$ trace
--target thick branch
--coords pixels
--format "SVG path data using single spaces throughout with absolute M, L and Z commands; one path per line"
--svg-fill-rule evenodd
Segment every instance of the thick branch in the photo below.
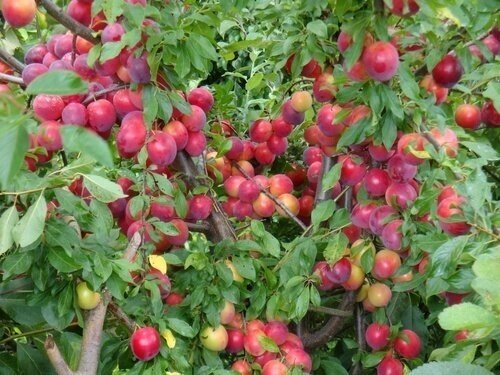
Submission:
M 107 306 L 111 298 L 111 297 L 108 291 L 103 292 L 101 301 L 97 307 L 87 313 L 85 320 L 85 327 L 83 331 L 82 348 L 77 374 L 97 374 L 101 347 L 101 340 L 103 331 L 103 327 L 106 314 Z
M 323 155 L 322 163 L 322 167 L 318 181 L 319 181 L 316 192 L 315 199 L 316 204 L 331 198 L 332 194 L 333 187 L 327 190 L 323 190 L 322 185 L 323 179 L 325 175 L 329 172 L 333 165 L 337 163 L 338 159 L 338 156 L 332 157 L 327 156 Z
M 127 260 L 131 262 L 133 261 L 137 252 L 137 251 L 141 244 L 141 235 L 138 230 L 132 237 L 127 247 L 124 252 L 122 257 Z
M 317 332 L 303 332 L 302 338 L 305 348 L 311 350 L 323 346 L 342 329 L 346 321 L 346 317 L 342 316 L 332 316 Z M 355 292 L 347 292 L 344 296 L 340 304 L 339 309 L 345 311 L 352 311 L 354 306 L 355 298 Z
M 362 306 L 358 303 L 355 308 L 356 330 L 356 338 L 358 345 L 358 351 L 363 352 L 361 351 L 366 351 L 365 328 L 364 314 Z M 361 375 L 363 367 L 360 361 L 356 361 L 350 370 L 350 375 Z
M 236 235 L 232 226 L 223 212 L 221 206 L 212 194 L 210 194 L 214 205 L 214 208 L 211 214 L 207 220 L 210 226 L 208 233 L 210 240 L 216 243 L 226 239 L 236 239 Z M 195 184 L 199 184 L 196 177 L 200 175 L 200 172 L 189 155 L 188 155 L 183 151 L 178 153 L 174 163 L 175 168 L 183 173 L 189 178 L 191 183 Z
M 210 225 L 207 223 L 186 223 L 189 230 L 195 232 L 199 232 L 206 233 L 210 231 Z
M 353 315 L 352 311 L 346 311 L 328 307 L 320 306 L 313 306 L 311 305 L 308 310 L 310 311 L 322 313 L 333 316 L 350 317 Z
M 4 49 L 0 47 L 0 59 L 19 73 L 23 73 L 22 72 L 25 66 L 25 64 L 24 64 L 18 60 Z
M 269 198 L 290 218 L 298 225 L 300 226 L 303 231 L 307 230 L 307 226 L 295 215 L 280 201 L 272 194 L 265 189 L 258 181 L 255 181 L 261 192 Z M 245 170 L 237 163 L 232 163 L 238 170 L 246 179 L 250 180 L 253 178 L 247 174 Z
M 24 86 L 24 82 L 22 78 L 7 74 L 3 73 L 0 73 L 0 81 L 4 81 L 6 82 L 13 83 Z
M 36 0 L 38 6 L 43 6 L 49 15 L 50 15 L 75 34 L 92 43 L 95 44 L 99 43 L 99 39 L 93 35 L 93 30 L 81 24 L 73 19 L 50 0 Z
M 52 335 L 48 335 L 45 341 L 44 346 L 48 357 L 55 370 L 58 375 L 74 375 L 74 373 L 69 367 L 63 357 L 59 349 L 56 344 Z

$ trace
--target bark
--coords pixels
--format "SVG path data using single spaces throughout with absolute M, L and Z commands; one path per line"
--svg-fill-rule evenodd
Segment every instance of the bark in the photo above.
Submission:
M 38 6 L 42 6 L 47 12 L 47 13 L 73 33 L 94 44 L 97 44 L 101 41 L 93 35 L 94 31 L 71 18 L 70 16 L 50 0 L 36 0 Z
M 18 60 L 8 52 L 4 49 L 0 47 L 0 59 L 5 63 L 15 70 L 17 72 L 21 74 L 25 66 L 25 64 Z

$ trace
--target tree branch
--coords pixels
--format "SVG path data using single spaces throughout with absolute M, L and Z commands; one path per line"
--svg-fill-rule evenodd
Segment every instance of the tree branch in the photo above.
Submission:
M 116 85 L 96 92 L 91 94 L 86 98 L 84 100 L 81 104 L 86 105 L 90 103 L 97 98 L 109 93 L 123 89 L 127 88 L 130 86 L 125 84 L 126 85 Z
M 85 318 L 85 329 L 83 330 L 82 349 L 77 372 L 79 374 L 97 374 L 97 369 L 99 364 L 99 360 L 101 347 L 101 341 L 104 322 L 106 314 L 107 306 L 111 298 L 109 292 L 103 291 L 101 301 L 96 308 L 88 312 Z
M 322 162 L 322 167 L 318 181 L 315 197 L 315 204 L 331 198 L 332 194 L 333 187 L 327 190 L 323 190 L 322 186 L 323 178 L 327 174 L 334 164 L 336 164 L 338 160 L 338 156 L 330 157 L 323 155 Z
M 4 48 L 0 47 L 0 59 L 15 70 L 17 72 L 21 74 L 25 66 L 22 62 L 18 60 L 4 49 Z
M 48 335 L 44 345 L 49 358 L 58 375 L 92 375 L 97 373 L 99 362 L 104 321 L 105 319 L 108 306 L 111 300 L 111 294 L 106 290 L 102 292 L 100 304 L 95 308 L 87 312 L 84 319 L 83 339 L 82 340 L 81 351 L 78 368 L 76 372 L 71 371 L 61 354 L 52 336 Z M 138 231 L 132 238 L 123 254 L 123 258 L 132 262 L 135 257 L 136 253 L 141 244 L 141 236 Z
M 236 235 L 231 224 L 224 213 L 219 203 L 211 193 L 209 193 L 214 206 L 211 214 L 207 220 L 210 226 L 207 234 L 211 241 L 215 242 L 219 242 L 225 239 L 236 239 Z M 174 166 L 177 170 L 182 172 L 190 179 L 190 183 L 196 185 L 200 185 L 200 184 L 196 177 L 200 175 L 200 172 L 189 155 L 184 151 L 178 153 L 174 162 Z
M 322 313 L 334 316 L 349 317 L 353 316 L 353 315 L 352 311 L 349 311 L 341 310 L 333 308 L 321 306 L 313 306 L 311 305 L 308 310 L 310 311 Z
M 255 181 L 261 192 L 273 201 L 276 205 L 280 207 L 280 209 L 284 211 L 287 216 L 293 220 L 296 224 L 300 226 L 303 231 L 307 230 L 307 226 L 295 215 L 280 201 L 272 194 L 265 189 L 258 181 Z M 248 180 L 252 180 L 252 177 L 246 173 L 246 171 L 237 163 L 233 163 L 233 166 L 237 168 L 240 173 Z
M 57 345 L 54 340 L 53 335 L 49 334 L 46 339 L 44 343 L 44 347 L 46 351 L 48 357 L 57 374 L 60 375 L 74 375 L 74 372 L 70 369 L 62 355 Z
M 6 81 L 4 82 L 14 83 L 19 85 L 24 86 L 24 82 L 22 78 L 7 74 L 3 73 L 0 73 L 0 81 Z
M 127 315 L 122 309 L 120 309 L 122 308 L 112 301 L 110 301 L 109 305 L 108 303 L 108 308 L 111 313 L 120 320 L 122 321 L 129 331 L 129 332 L 133 333 L 135 330 L 137 326 L 136 322 Z
M 42 6 L 47 12 L 51 16 L 56 20 L 67 28 L 73 33 L 94 44 L 97 44 L 101 41 L 93 35 L 93 30 L 77 22 L 50 0 L 36 0 L 38 6 Z
M 186 223 L 187 226 L 190 231 L 206 233 L 210 231 L 210 225 L 207 223 Z
M 332 316 L 321 328 L 314 332 L 305 331 L 302 335 L 302 340 L 306 349 L 314 349 L 324 345 L 342 329 L 346 321 L 346 316 Z M 352 311 L 355 300 L 355 292 L 347 292 L 344 296 L 340 304 L 339 309 L 345 311 Z
M 358 303 L 355 308 L 356 330 L 356 338 L 358 345 L 358 352 L 366 351 L 365 328 L 364 314 L 362 306 Z M 356 361 L 350 370 L 349 375 L 361 375 L 363 367 L 360 361 Z

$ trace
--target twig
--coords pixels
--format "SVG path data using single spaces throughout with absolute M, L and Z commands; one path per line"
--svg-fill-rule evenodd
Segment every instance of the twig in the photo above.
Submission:
M 234 229 L 224 213 L 220 205 L 213 195 L 214 194 L 209 193 L 214 205 L 214 209 L 207 220 L 210 227 L 208 233 L 208 235 L 214 243 L 219 242 L 225 239 L 229 239 L 236 240 L 236 235 Z M 188 155 L 183 151 L 178 153 L 173 165 L 177 170 L 182 172 L 189 178 L 191 183 L 198 185 L 200 185 L 196 178 L 200 173 L 198 169 L 189 155 Z
M 327 190 L 323 190 L 322 184 L 324 176 L 328 173 L 331 168 L 333 164 L 337 163 L 338 159 L 338 156 L 333 157 L 329 157 L 323 154 L 322 163 L 322 167 L 318 181 L 317 188 L 315 196 L 315 204 L 317 203 L 331 198 L 332 194 L 333 187 Z
M 50 0 L 36 0 L 37 4 L 44 7 L 48 14 L 75 34 L 92 43 L 96 44 L 100 42 L 98 38 L 93 35 L 93 30 L 87 27 L 76 21 L 72 18 L 66 13 L 62 10 Z
M 266 195 L 269 198 L 285 212 L 287 216 L 293 220 L 296 224 L 300 226 L 303 231 L 307 230 L 307 226 L 295 215 L 281 202 L 272 194 L 265 189 L 258 181 L 254 181 L 257 185 L 262 193 Z M 253 178 L 248 175 L 244 169 L 237 163 L 233 163 L 233 166 L 237 168 L 238 170 L 246 179 L 250 180 Z
M 122 258 L 131 262 L 133 261 L 138 249 L 140 246 L 142 241 L 141 240 L 141 235 L 138 230 L 132 237 L 128 245 L 123 254 Z
M 306 349 L 314 349 L 324 345 L 325 344 L 342 329 L 346 321 L 346 316 L 332 316 L 321 328 L 314 332 L 309 332 L 307 331 L 303 333 L 302 338 L 304 345 Z M 355 292 L 347 292 L 344 296 L 340 304 L 340 310 L 348 311 L 353 309 L 355 298 Z
M 21 74 L 25 66 L 22 62 L 18 60 L 12 55 L 4 49 L 5 48 L 0 47 L 0 59 L 2 60 L 16 71 Z
M 188 228 L 190 231 L 199 232 L 205 233 L 210 231 L 210 225 L 207 223 L 186 223 Z
M 349 311 L 341 310 L 333 308 L 321 306 L 313 306 L 311 305 L 308 310 L 310 311 L 322 313 L 329 315 L 336 316 L 349 317 L 353 316 L 353 312 Z
M 101 90 L 89 95 L 82 103 L 83 105 L 87 105 L 88 104 L 97 98 L 109 93 L 123 89 L 130 87 L 127 85 L 117 85 L 115 86 L 109 87 L 105 89 Z
M 24 86 L 24 82 L 22 78 L 20 77 L 15 76 L 3 73 L 0 73 L 0 81 L 4 81 L 17 84 L 23 86 Z
M 379 16 L 383 16 L 384 14 L 385 7 L 384 5 L 384 1 L 382 0 L 374 0 L 374 13 Z
M 120 320 L 124 323 L 124 324 L 131 333 L 135 331 L 137 325 L 134 320 L 133 320 L 121 309 L 122 308 L 112 301 L 110 301 L 109 305 L 108 303 L 108 308 L 111 313 Z
M 363 313 L 363 309 L 359 303 L 355 307 L 356 331 L 356 340 L 358 344 L 358 351 L 361 352 L 366 350 L 365 329 L 365 323 Z M 361 375 L 363 367 L 361 363 L 358 359 L 354 364 L 350 370 L 349 375 Z
M 10 336 L 0 341 L 0 345 L 2 345 L 11 341 L 19 338 L 32 336 L 43 333 L 54 331 L 57 328 L 48 327 L 50 328 L 45 328 L 21 333 Z M 78 325 L 78 323 L 71 323 L 68 327 L 74 326 Z

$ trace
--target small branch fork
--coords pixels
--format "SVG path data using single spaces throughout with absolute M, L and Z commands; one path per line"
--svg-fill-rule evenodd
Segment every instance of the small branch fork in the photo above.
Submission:
M 276 205 L 280 207 L 280 209 L 284 211 L 287 216 L 293 220 L 296 224 L 300 226 L 303 231 L 307 230 L 307 226 L 295 215 L 280 201 L 272 194 L 263 187 L 258 181 L 254 181 L 257 185 L 262 193 L 272 200 Z M 239 172 L 248 180 L 252 180 L 252 177 L 246 173 L 246 171 L 237 163 L 233 163 L 233 166 L 238 169 Z
M 221 206 L 212 194 L 210 194 L 214 206 L 211 214 L 207 220 L 208 224 L 207 233 L 211 240 L 216 243 L 228 238 L 231 239 L 236 240 L 236 236 L 234 229 L 223 211 Z M 174 163 L 175 168 L 189 178 L 189 182 L 195 185 L 199 185 L 201 183 L 195 178 L 201 175 L 201 174 L 198 168 L 190 157 L 183 151 L 178 153 Z
M 69 30 L 75 34 L 92 43 L 95 44 L 99 43 L 99 39 L 94 36 L 93 30 L 77 22 L 50 0 L 36 0 L 38 6 L 42 6 L 47 12 L 51 16 L 61 24 L 65 26 Z
M 52 335 L 49 334 L 44 344 L 47 355 L 58 375 L 85 375 L 96 374 L 98 368 L 103 328 L 105 318 L 108 306 L 115 306 L 109 309 L 116 313 L 117 317 L 124 321 L 126 316 L 119 307 L 111 303 L 111 296 L 109 292 L 105 290 L 102 294 L 101 302 L 95 309 L 91 310 L 85 315 L 82 344 L 82 348 L 78 367 L 76 371 L 72 371 L 63 357 Z M 141 244 L 141 236 L 138 231 L 132 238 L 123 255 L 123 259 L 132 261 L 135 256 L 137 251 Z M 125 325 L 130 329 L 131 319 L 127 317 L 128 324 Z
M 24 64 L 18 60 L 3 48 L 0 47 L 0 60 L 1 60 L 12 68 L 17 72 L 21 74 L 25 66 L 25 64 Z
M 309 311 L 327 314 L 331 317 L 324 323 L 322 327 L 312 332 L 309 331 L 303 319 L 299 322 L 297 331 L 303 342 L 306 349 L 314 349 L 324 345 L 333 337 L 341 331 L 349 317 L 352 317 L 355 303 L 355 292 L 348 292 L 344 294 L 338 309 L 320 306 L 310 306 Z M 315 204 L 331 198 L 332 189 L 323 190 L 322 186 L 323 178 L 338 160 L 338 156 L 329 157 L 324 154 L 322 162 L 322 169 L 319 177 L 315 199 Z M 344 200 L 345 202 L 344 206 L 349 210 L 351 205 L 351 189 L 347 189 Z

